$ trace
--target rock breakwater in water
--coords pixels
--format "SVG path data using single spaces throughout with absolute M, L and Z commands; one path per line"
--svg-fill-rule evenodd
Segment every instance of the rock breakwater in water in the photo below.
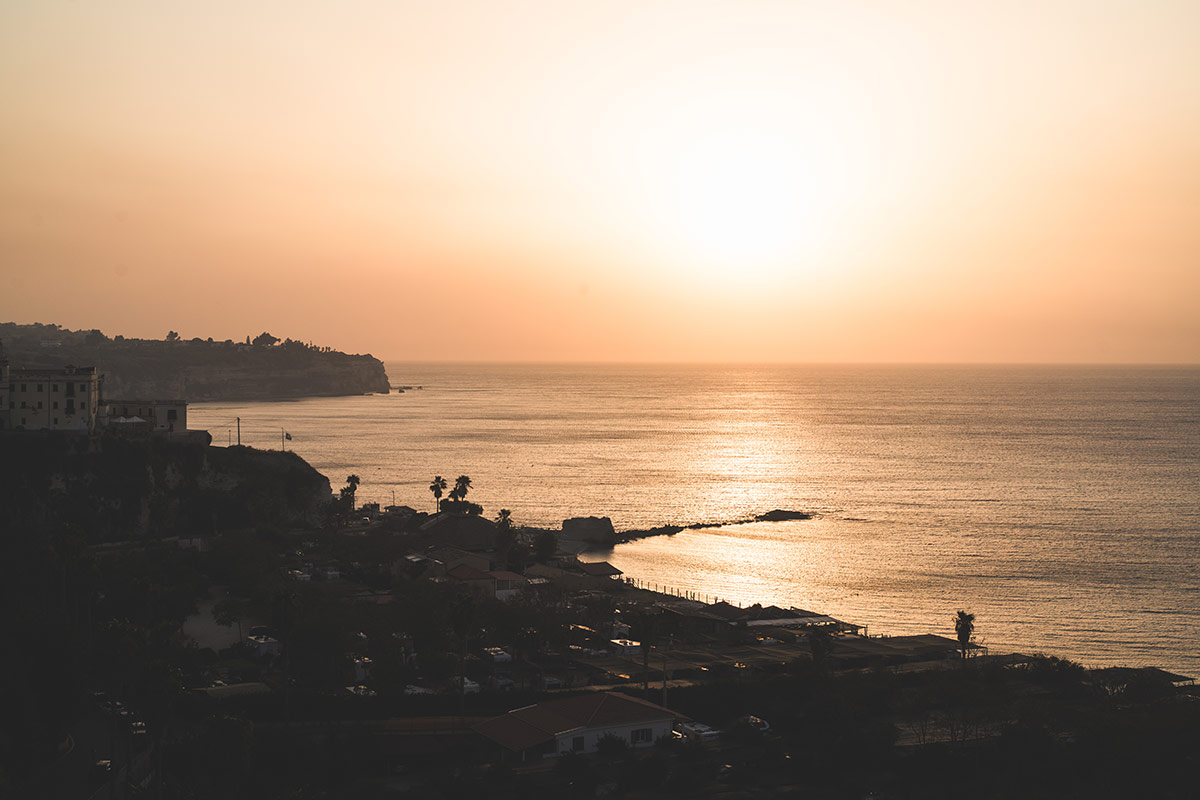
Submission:
M 663 525 L 645 529 L 635 529 L 616 532 L 609 517 L 587 517 L 564 520 L 561 534 L 563 540 L 587 547 L 606 548 L 616 544 L 659 535 L 672 535 L 685 530 L 695 530 L 761 522 L 775 522 L 814 519 L 814 513 L 794 510 L 776 509 L 751 517 L 726 521 Z

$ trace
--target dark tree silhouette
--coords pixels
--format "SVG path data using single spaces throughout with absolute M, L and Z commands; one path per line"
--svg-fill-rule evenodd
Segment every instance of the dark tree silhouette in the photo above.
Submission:
M 270 347 L 280 341 L 280 339 L 265 331 L 251 341 L 253 346 L 263 346 Z
M 510 509 L 501 509 L 497 515 L 496 522 L 495 550 L 500 568 L 507 568 L 509 554 L 515 542 L 515 536 Z
M 809 628 L 807 635 L 813 664 L 818 671 L 822 671 L 826 668 L 828 656 L 833 649 L 834 643 L 832 636 L 826 628 L 813 626 Z
M 440 510 L 441 502 L 441 498 L 447 486 L 447 481 L 440 475 L 434 478 L 429 487 L 435 498 L 435 513 Z
M 229 597 L 215 605 L 212 610 L 214 621 L 218 624 L 225 627 L 231 627 L 235 624 L 237 625 L 239 642 L 243 640 L 242 629 L 242 618 L 246 612 L 245 602 L 235 597 Z
M 171 342 L 179 341 L 180 337 L 179 333 L 171 329 L 167 334 L 165 338 L 166 341 Z
M 959 610 L 956 615 L 954 626 L 961 653 L 963 659 L 967 658 L 968 646 L 974 632 L 975 624 L 975 615 L 964 610 Z
M 456 495 L 455 499 L 460 500 L 464 500 L 471 486 L 471 479 L 465 475 L 460 475 L 456 480 L 453 494 Z
M 349 500 L 350 510 L 353 511 L 356 505 L 355 498 L 357 489 L 361 481 L 357 474 L 352 474 L 347 477 L 347 486 L 344 491 Z

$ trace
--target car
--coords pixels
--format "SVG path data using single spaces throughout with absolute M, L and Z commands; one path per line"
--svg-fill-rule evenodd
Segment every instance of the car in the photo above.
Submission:
M 685 739 L 689 741 L 697 741 L 703 743 L 717 742 L 721 735 L 720 731 L 702 723 L 694 722 L 690 722 L 682 725 L 680 729 Z
M 508 663 L 512 661 L 512 655 L 500 647 L 488 647 L 484 649 L 484 653 L 491 658 L 494 663 Z
M 770 730 L 770 725 L 766 721 L 759 717 L 752 715 L 747 715 L 739 718 L 739 723 L 743 724 L 757 731 L 764 733 Z
M 147 733 L 146 726 L 143 721 L 136 719 L 130 722 L 130 733 L 135 736 L 144 735 Z

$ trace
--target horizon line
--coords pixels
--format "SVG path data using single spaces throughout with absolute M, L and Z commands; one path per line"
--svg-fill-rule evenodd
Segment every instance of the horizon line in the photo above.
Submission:
M 366 353 L 384 363 L 434 365 L 479 366 L 899 366 L 922 367 L 1100 367 L 1200 367 L 1200 361 L 986 361 L 805 361 L 659 360 L 624 360 L 492 359 L 421 359 L 389 358 Z

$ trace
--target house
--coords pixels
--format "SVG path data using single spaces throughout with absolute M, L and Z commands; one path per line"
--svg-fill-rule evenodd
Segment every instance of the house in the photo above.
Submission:
M 106 408 L 102 421 L 105 425 L 115 428 L 133 428 L 161 433 L 183 432 L 187 430 L 187 402 L 182 400 L 107 400 L 103 401 Z
M 522 575 L 508 571 L 496 570 L 489 573 L 495 580 L 496 584 L 495 595 L 497 599 L 508 600 L 518 595 L 528 584 L 528 580 Z
M 490 559 L 483 555 L 466 551 L 452 546 L 441 546 L 428 549 L 425 554 L 428 559 L 440 563 L 446 571 L 462 565 L 466 565 L 478 570 L 486 572 L 490 569 L 491 564 Z
M 419 526 L 419 533 L 427 537 L 431 544 L 449 545 L 454 547 L 472 551 L 490 550 L 495 544 L 496 528 L 494 523 L 478 515 L 454 512 L 443 512 L 429 518 Z
M 256 657 L 273 656 L 279 655 L 279 641 L 269 635 L 261 634 L 259 635 L 253 635 L 247 638 L 247 645 Z
M 495 596 L 496 590 L 496 579 L 490 574 L 466 564 L 461 564 L 446 571 L 444 579 L 464 587 L 475 593 L 485 597 Z
M 101 402 L 102 377 L 94 367 L 32 368 L 11 367 L 0 346 L 0 429 L 93 431 L 97 425 Z
M 670 735 L 675 723 L 687 718 L 667 708 L 617 692 L 598 692 L 551 700 L 515 710 L 477 725 L 474 730 L 504 751 L 524 760 L 556 756 L 567 752 L 594 753 L 601 739 L 609 735 L 620 739 L 632 747 L 648 747 L 659 739 Z

